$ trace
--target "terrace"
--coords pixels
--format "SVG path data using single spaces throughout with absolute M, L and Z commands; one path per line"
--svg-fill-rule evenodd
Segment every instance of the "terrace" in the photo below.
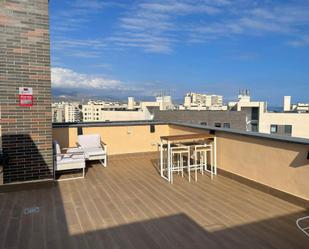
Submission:
M 79 133 L 88 134 L 99 133 L 109 149 L 109 160 L 107 169 L 97 163 L 88 163 L 85 179 L 66 181 L 41 185 L 35 184 L 27 189 L 17 190 L 17 185 L 10 186 L 16 191 L 0 193 L 0 221 L 2 225 L 0 232 L 0 248 L 238 248 L 309 248 L 309 238 L 295 226 L 296 218 L 308 215 L 309 186 L 308 181 L 309 166 L 307 157 L 309 144 L 306 140 L 236 132 L 236 131 L 173 123 L 126 122 L 122 123 L 54 124 L 53 131 L 53 138 L 58 140 L 62 147 L 74 146 Z M 159 175 L 159 154 L 157 146 L 161 136 L 185 134 L 209 134 L 215 134 L 217 138 L 218 173 L 212 181 L 208 175 L 200 176 L 198 182 L 189 182 L 175 174 L 174 183 L 170 184 Z
M 309 239 L 295 224 L 296 219 L 308 215 L 309 199 L 309 140 L 265 135 L 176 123 L 150 122 L 58 124 L 51 125 L 51 93 L 48 0 L 7 0 L 0 2 L 0 29 L 1 33 L 0 66 L 0 126 L 0 248 L 10 249 L 15 248 L 90 248 L 230 248 L 309 248 Z M 216 136 L 217 175 L 212 178 L 207 174 L 200 176 L 198 182 L 189 182 L 175 174 L 173 185 L 162 178 L 159 171 L 159 159 L 158 144 L 162 136 L 185 135 L 185 133 Z M 94 162 L 88 163 L 85 179 L 57 182 L 53 180 L 53 167 L 52 139 L 57 139 L 62 148 L 75 146 L 79 134 L 99 134 L 108 147 L 108 168 Z

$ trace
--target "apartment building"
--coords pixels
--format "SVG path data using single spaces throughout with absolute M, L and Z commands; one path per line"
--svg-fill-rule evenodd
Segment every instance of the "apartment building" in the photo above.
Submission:
M 290 96 L 285 96 L 283 106 L 284 112 L 271 112 L 267 110 L 267 102 L 261 101 L 252 101 L 248 90 L 240 90 L 238 97 L 238 101 L 228 102 L 228 111 L 183 110 L 165 111 L 156 110 L 154 114 L 154 120 L 161 121 L 173 121 L 184 122 L 194 124 L 201 124 L 209 126 L 229 128 L 247 131 L 298 137 L 309 138 L 309 114 L 306 109 L 308 104 L 300 103 L 292 105 Z
M 283 111 L 286 112 L 309 113 L 309 103 L 301 103 L 293 104 L 291 103 L 292 97 L 290 96 L 284 96 L 284 101 L 283 105 L 284 105 Z
M 307 104 L 291 104 L 291 96 L 285 96 L 283 103 L 283 112 L 272 112 L 268 111 L 267 107 L 267 103 L 262 101 L 252 101 L 248 90 L 244 90 L 240 92 L 238 97 L 238 101 L 234 102 L 229 102 L 228 106 L 230 110 L 246 112 L 246 130 L 249 131 L 279 135 L 298 137 L 309 138 L 309 114 L 306 109 Z
M 65 119 L 64 108 L 63 104 L 59 103 L 53 103 L 52 106 L 52 122 L 54 123 L 58 123 L 65 122 Z
M 261 120 L 260 115 L 265 112 L 266 112 L 267 108 L 267 103 L 262 101 L 251 101 L 249 90 L 245 89 L 240 91 L 238 96 L 238 100 L 236 101 L 228 102 L 228 109 L 232 111 L 240 111 L 246 113 L 246 130 L 248 131 L 259 132 L 260 118 Z
M 145 120 L 150 119 L 150 113 L 145 110 L 140 110 L 135 104 L 134 98 L 130 97 L 128 99 L 128 104 L 124 103 L 117 102 L 95 101 L 89 101 L 86 105 L 82 105 L 82 109 L 83 121 L 86 122 L 111 121 L 115 121 L 136 120 Z
M 81 110 L 80 105 L 79 103 L 69 102 L 61 102 L 59 103 L 53 103 L 52 106 L 52 121 L 55 122 L 80 122 L 81 120 Z
M 191 92 L 187 93 L 184 99 L 184 104 L 179 107 L 180 110 L 226 110 L 227 108 L 223 104 L 223 96 L 219 95 L 211 95 L 199 93 L 195 93 Z
M 105 121 L 126 121 L 147 120 L 151 120 L 153 117 L 153 109 L 168 110 L 173 109 L 173 105 L 172 101 L 171 96 L 162 96 L 156 96 L 156 101 L 142 101 L 138 103 L 135 101 L 134 97 L 128 97 L 128 102 L 126 103 L 115 102 L 95 101 L 89 101 L 86 105 L 82 105 L 82 113 L 84 122 Z
M 162 95 L 156 96 L 156 101 L 141 101 L 137 107 L 143 110 L 147 108 L 157 108 L 160 110 L 172 110 L 174 109 L 174 105 L 172 101 L 172 97 L 161 94 Z
M 309 138 L 309 113 L 307 110 L 307 104 L 291 104 L 291 96 L 285 96 L 283 103 L 283 112 L 263 112 L 260 118 L 260 127 L 259 132 L 271 134 L 290 136 L 296 137 Z

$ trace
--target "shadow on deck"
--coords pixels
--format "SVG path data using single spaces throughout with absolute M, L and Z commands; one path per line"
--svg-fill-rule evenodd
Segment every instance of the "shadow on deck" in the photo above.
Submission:
M 0 231 L 0 248 L 90 248 L 203 248 L 219 249 L 224 248 L 277 248 L 284 249 L 309 247 L 309 239 L 296 228 L 295 219 L 306 215 L 306 210 L 287 202 L 238 183 L 227 178 L 218 176 L 213 181 L 206 176 L 200 176 L 197 183 L 176 177 L 174 185 L 169 184 L 159 177 L 153 165 L 153 157 L 116 157 L 111 159 L 107 169 L 95 164 L 89 167 L 85 179 L 61 182 L 50 188 L 20 191 L 0 194 L 0 223 L 2 227 Z M 23 213 L 26 207 L 39 207 L 39 212 L 28 214 Z

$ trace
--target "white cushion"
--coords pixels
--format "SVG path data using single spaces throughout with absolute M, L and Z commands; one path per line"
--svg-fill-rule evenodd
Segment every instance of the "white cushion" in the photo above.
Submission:
M 105 155 L 105 153 L 103 149 L 101 148 L 85 148 L 84 150 L 86 157 L 92 156 L 96 156 Z
M 100 135 L 98 134 L 94 134 L 90 135 L 79 135 L 78 138 L 78 142 L 79 144 L 83 149 L 91 147 L 91 148 L 100 147 L 101 145 L 100 140 L 101 142 Z
M 77 169 L 80 169 L 85 168 L 85 163 L 84 159 L 75 159 L 67 157 L 65 157 L 59 162 L 57 162 L 56 169 L 59 170 Z
M 72 147 L 74 148 L 69 148 L 67 151 L 68 154 L 73 153 L 83 153 L 84 152 L 82 148 L 78 147 Z
M 60 162 L 58 163 L 61 164 L 73 163 L 80 164 L 78 163 L 82 163 L 85 161 L 81 158 L 73 158 L 64 156 Z

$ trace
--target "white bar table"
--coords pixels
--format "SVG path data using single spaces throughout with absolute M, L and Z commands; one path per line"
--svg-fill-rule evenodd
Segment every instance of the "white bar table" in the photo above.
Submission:
M 216 145 L 216 137 L 215 135 L 207 134 L 185 134 L 183 135 L 179 135 L 163 136 L 159 138 L 161 139 L 160 146 L 160 171 L 161 177 L 162 177 L 170 182 L 171 180 L 171 146 L 176 143 L 187 142 L 198 142 L 208 140 L 213 140 L 213 155 L 214 161 L 212 167 L 213 167 L 213 171 L 212 173 L 216 175 L 217 174 L 216 151 L 217 150 Z M 167 165 L 166 169 L 164 167 L 164 147 L 168 148 L 167 149 Z M 163 175 L 165 170 L 168 170 L 167 171 L 167 176 Z

